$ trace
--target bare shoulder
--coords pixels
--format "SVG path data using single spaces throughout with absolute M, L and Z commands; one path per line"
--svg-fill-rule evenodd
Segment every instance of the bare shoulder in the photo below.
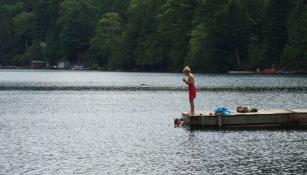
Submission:
M 188 78 L 190 83 L 193 83 L 194 85 L 195 80 L 193 74 L 191 74 L 193 73 L 189 74 Z
M 191 73 L 192 74 L 189 74 L 188 78 L 189 76 L 189 78 L 194 80 L 194 75 Z

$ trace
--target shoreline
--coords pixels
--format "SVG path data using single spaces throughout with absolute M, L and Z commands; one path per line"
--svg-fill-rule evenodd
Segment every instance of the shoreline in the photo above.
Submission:
M 86 69 L 88 68 L 82 69 L 72 69 L 74 68 L 66 69 L 60 69 L 46 68 L 36 69 L 25 67 L 12 67 L 8 66 L 6 67 L 0 67 L 0 70 L 22 70 L 45 71 L 55 71 L 53 72 L 60 71 L 71 71 L 90 72 L 122 72 L 141 73 L 182 73 L 179 71 L 166 71 L 152 70 L 148 71 L 142 70 L 108 70 L 90 69 Z M 220 72 L 216 73 L 210 72 L 193 72 L 197 74 L 220 74 L 239 75 L 307 75 L 307 72 L 303 71 L 282 71 L 274 73 L 265 73 L 250 71 L 230 71 L 226 72 Z

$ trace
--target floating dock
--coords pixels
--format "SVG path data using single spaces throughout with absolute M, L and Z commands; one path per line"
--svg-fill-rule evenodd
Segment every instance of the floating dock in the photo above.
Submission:
M 294 110 L 282 109 L 277 109 L 275 110 L 259 110 L 258 112 L 240 113 L 235 112 L 226 117 L 213 115 L 209 115 L 209 113 L 202 112 L 194 115 L 188 115 L 187 113 L 183 113 L 182 116 L 184 121 L 184 125 L 190 129 L 198 129 L 221 128 L 264 128 L 270 127 L 293 128 L 298 128 L 307 127 L 307 109 L 298 109 Z

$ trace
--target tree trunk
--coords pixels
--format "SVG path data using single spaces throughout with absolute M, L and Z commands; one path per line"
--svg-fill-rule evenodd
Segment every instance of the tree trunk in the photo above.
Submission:
M 238 48 L 235 48 L 235 54 L 238 67 L 239 68 L 241 68 L 241 64 L 239 52 Z
M 26 51 L 28 47 L 28 40 L 26 38 L 25 47 Z

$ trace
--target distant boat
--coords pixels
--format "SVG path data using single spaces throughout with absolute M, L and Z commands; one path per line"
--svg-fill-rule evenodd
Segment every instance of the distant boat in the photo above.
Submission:
M 275 69 L 273 68 L 264 68 L 262 71 L 263 74 L 273 74 L 277 73 Z
M 253 74 L 257 72 L 249 71 L 230 71 L 227 73 L 232 74 Z
M 85 66 L 80 66 L 76 65 L 71 69 L 74 70 L 88 70 L 88 68 L 83 67 Z

